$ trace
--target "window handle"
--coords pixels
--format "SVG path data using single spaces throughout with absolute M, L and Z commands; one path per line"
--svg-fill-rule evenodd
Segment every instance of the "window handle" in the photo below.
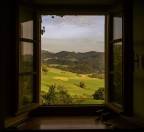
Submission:
M 139 56 L 140 55 L 136 54 L 136 59 L 133 61 L 137 63 L 136 66 L 138 69 L 139 67 Z

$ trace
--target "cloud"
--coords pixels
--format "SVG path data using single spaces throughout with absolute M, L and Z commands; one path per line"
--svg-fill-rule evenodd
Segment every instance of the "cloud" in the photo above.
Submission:
M 42 26 L 46 26 L 45 27 L 46 32 L 42 36 L 42 48 L 52 50 L 53 52 L 56 51 L 60 50 L 77 51 L 90 51 L 94 49 L 96 49 L 96 51 L 103 51 L 104 49 L 104 16 L 66 16 L 62 17 L 54 16 L 54 19 L 49 16 L 43 16 L 42 18 L 43 24 L 42 22 Z

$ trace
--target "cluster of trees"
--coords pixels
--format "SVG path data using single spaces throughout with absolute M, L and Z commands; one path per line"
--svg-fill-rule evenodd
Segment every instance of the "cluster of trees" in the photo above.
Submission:
M 65 87 L 61 85 L 56 87 L 56 85 L 50 85 L 49 88 L 48 92 L 41 97 L 43 97 L 45 101 L 43 102 L 43 106 L 44 104 L 47 105 L 57 105 L 68 104 L 72 104 L 73 102 L 73 101 L 72 97 L 68 94 L 67 90 L 62 89 Z
M 65 64 L 53 63 L 47 62 L 43 64 L 46 65 L 48 67 L 60 69 L 66 71 L 68 71 L 79 74 L 85 74 L 96 73 L 102 71 L 103 71 L 102 74 L 103 72 L 104 74 L 104 70 L 98 67 L 93 66 L 89 64 L 78 63 L 72 64 L 68 63 L 70 64 Z M 53 64 L 59 64 L 57 65 L 51 65 Z M 66 65 L 68 66 L 65 66 Z
M 44 52 L 43 50 L 42 55 L 42 61 L 41 63 L 45 65 L 50 67 L 51 64 L 58 64 L 55 66 L 53 65 L 52 67 L 60 69 L 67 71 L 70 71 L 79 74 L 85 74 L 96 73 L 98 71 L 104 71 L 104 53 L 102 52 L 96 52 L 92 51 L 83 53 L 77 53 L 73 52 L 63 51 L 56 53 Z M 67 67 L 64 67 L 64 65 L 67 65 Z
M 91 78 L 95 78 L 104 79 L 105 77 L 104 78 L 104 73 L 94 73 L 88 76 Z
M 50 85 L 49 88 L 48 92 L 46 94 L 42 95 L 42 96 L 44 100 L 42 100 L 42 104 L 45 105 L 56 105 L 71 104 L 77 104 L 78 102 L 73 100 L 72 96 L 69 94 L 67 90 L 63 90 L 65 89 L 63 85 L 57 85 L 59 86 L 54 85 Z M 95 91 L 96 92 L 92 95 L 93 97 L 93 99 L 100 100 L 104 100 L 104 88 L 99 88 L 99 89 Z M 79 83 L 83 86 L 81 87 L 83 87 L 86 85 L 82 82 Z

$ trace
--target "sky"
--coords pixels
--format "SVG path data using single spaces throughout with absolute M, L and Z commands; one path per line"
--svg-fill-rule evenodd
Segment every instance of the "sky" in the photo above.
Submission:
M 68 16 L 70 15 L 62 16 L 64 17 L 53 15 L 46 15 L 42 16 L 42 28 L 43 26 L 45 27 L 45 31 L 43 35 L 41 35 L 41 40 L 42 50 L 45 50 L 56 53 L 57 52 L 63 51 L 78 52 L 86 52 L 91 51 L 104 52 L 104 27 L 105 17 L 103 16 L 96 16 L 88 15 L 90 16 L 81 15 L 73 16 L 75 15 Z

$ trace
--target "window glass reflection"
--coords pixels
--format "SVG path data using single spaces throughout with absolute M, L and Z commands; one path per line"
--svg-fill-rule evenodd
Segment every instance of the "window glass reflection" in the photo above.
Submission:
M 20 13 L 19 21 L 20 27 L 18 28 L 20 28 L 19 32 L 20 36 L 19 35 L 20 38 L 33 39 L 33 13 L 31 13 L 31 10 L 27 8 L 23 8 L 25 7 L 21 8 L 20 9 L 19 13 Z
M 113 44 L 113 74 L 112 79 L 111 90 L 112 88 L 111 93 L 111 101 L 119 104 L 122 104 L 122 43 L 120 42 L 118 43 Z
M 21 42 L 19 48 L 19 70 L 20 74 L 22 72 L 29 72 L 33 70 L 33 43 L 23 42 Z
M 33 76 L 31 75 L 26 75 L 24 76 L 20 76 L 19 79 L 19 106 L 21 106 L 25 105 L 29 103 L 32 103 L 33 101 Z
M 113 22 L 113 41 L 114 39 L 118 39 L 122 38 L 122 15 L 119 13 L 115 14 L 114 13 Z

